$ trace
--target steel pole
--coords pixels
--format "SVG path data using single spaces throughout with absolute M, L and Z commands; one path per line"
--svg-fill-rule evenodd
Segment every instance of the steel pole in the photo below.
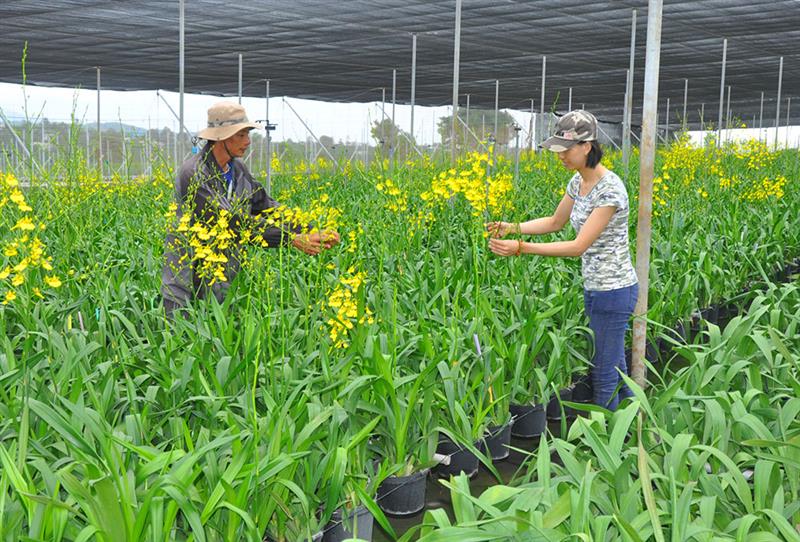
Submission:
M 542 59 L 541 91 L 540 100 L 540 109 L 542 117 L 542 120 L 544 120 L 545 110 L 545 104 L 546 82 L 546 56 L 543 56 Z M 540 131 L 545 127 L 539 126 Z M 543 135 L 547 138 L 547 133 Z M 549 128 L 549 121 L 548 126 Z
M 571 87 L 569 87 L 568 96 L 568 105 L 567 112 L 571 111 L 572 109 L 572 98 L 573 88 Z
M 103 177 L 103 166 L 102 161 L 103 157 L 102 146 L 101 121 L 101 70 L 99 66 L 96 69 L 96 81 L 97 103 L 97 112 L 96 127 L 98 142 L 97 155 L 99 175 L 102 180 Z
M 411 79 L 411 123 L 410 121 L 411 137 L 414 142 L 415 140 L 415 126 L 414 122 L 415 102 L 416 80 L 416 67 L 417 45 L 417 35 L 412 33 L 412 56 Z
M 629 64 L 626 83 L 626 114 L 623 120 L 623 163 L 627 167 L 630 154 L 631 142 L 632 117 L 633 99 L 633 86 L 635 58 L 636 30 L 636 24 L 637 14 L 636 10 L 632 10 L 631 37 L 630 41 Z
M 774 146 L 777 150 L 778 140 L 778 131 L 780 115 L 780 104 L 782 87 L 783 65 L 783 57 L 780 57 L 779 68 L 778 84 L 776 106 L 775 136 L 775 142 Z
M 185 0 L 179 0 L 179 119 L 179 130 L 183 135 L 183 128 L 185 123 L 184 112 L 184 85 L 185 63 Z M 183 137 L 180 137 L 181 141 L 183 141 Z M 176 172 L 177 170 L 177 163 L 176 165 Z
M 669 144 L 669 138 L 670 104 L 670 98 L 666 99 L 665 123 L 665 144 Z
M 452 104 L 451 142 L 451 164 L 456 164 L 456 133 L 458 109 L 458 97 L 460 54 L 461 20 L 462 0 L 456 0 L 455 26 L 454 45 L 453 81 Z
M 496 80 L 495 85 L 495 99 L 494 130 L 493 134 L 496 141 L 498 132 L 499 107 L 499 84 L 500 86 L 499 80 Z
M 265 137 L 266 141 L 266 187 L 267 194 L 271 194 L 271 162 L 272 155 L 271 146 L 270 115 L 269 107 L 270 97 L 270 80 L 267 78 L 265 87 L 266 95 L 265 105 L 266 123 Z
M 689 83 L 688 79 L 685 79 L 684 91 L 683 106 L 682 128 L 682 132 L 686 132 L 688 124 L 687 121 L 687 112 L 688 90 L 688 83 Z
M 396 125 L 395 121 L 396 101 L 396 74 L 397 70 L 393 68 L 392 75 L 392 109 L 391 120 L 392 124 L 390 132 L 390 146 L 389 150 L 391 163 L 390 165 L 392 174 L 394 176 L 396 136 Z
M 241 104 L 242 96 L 242 57 L 243 59 L 241 52 L 238 55 L 238 103 Z
M 762 136 L 763 122 L 763 115 L 764 97 L 764 93 L 762 90 L 760 100 L 759 121 L 758 126 L 759 124 L 759 140 L 760 142 Z
M 636 270 L 639 283 L 639 292 L 633 326 L 632 377 L 641 387 L 646 385 L 646 369 L 643 362 L 645 353 L 647 326 L 646 317 L 648 306 L 649 272 L 652 228 L 652 202 L 656 137 L 656 124 L 660 59 L 662 10 L 663 0 L 648 0 L 647 35 L 641 142 L 640 151 L 640 180 L 637 231 Z
M 723 41 L 723 48 L 722 65 L 720 86 L 719 101 L 718 123 L 717 128 L 717 147 L 721 147 L 721 134 L 723 118 L 724 95 L 725 89 L 725 76 L 726 68 L 727 46 L 727 37 Z
M 392 114 L 391 116 L 392 124 L 395 125 L 396 101 L 396 78 L 397 70 L 393 68 L 392 81 Z
M 534 138 L 533 134 L 534 126 L 534 117 L 535 113 L 534 106 L 534 100 L 535 99 L 531 98 L 530 119 L 528 134 L 528 145 L 529 151 L 533 151 L 533 142 Z
M 630 151 L 630 137 L 627 128 L 627 124 L 629 116 L 629 103 L 628 96 L 629 98 L 628 85 L 631 71 L 626 69 L 626 82 L 625 87 L 623 108 L 622 127 L 622 161 L 625 168 L 627 169 Z

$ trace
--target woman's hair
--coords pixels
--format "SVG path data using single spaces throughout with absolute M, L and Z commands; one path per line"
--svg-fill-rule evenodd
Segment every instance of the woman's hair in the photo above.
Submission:
M 600 162 L 602 158 L 603 154 L 603 150 L 601 146 L 598 141 L 595 140 L 587 142 L 591 145 L 591 149 L 586 157 L 586 167 L 595 168 Z

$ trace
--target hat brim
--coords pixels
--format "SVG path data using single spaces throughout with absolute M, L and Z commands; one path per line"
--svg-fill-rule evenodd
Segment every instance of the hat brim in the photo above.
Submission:
M 560 137 L 552 136 L 541 143 L 541 147 L 554 152 L 563 152 L 569 149 L 578 143 L 581 143 L 581 141 L 565 139 Z
M 238 132 L 244 129 L 262 129 L 265 127 L 260 123 L 256 123 L 249 122 L 245 123 L 242 123 L 219 127 L 209 128 L 204 129 L 197 133 L 197 137 L 204 140 L 211 141 L 219 141 L 227 139 L 231 137 Z

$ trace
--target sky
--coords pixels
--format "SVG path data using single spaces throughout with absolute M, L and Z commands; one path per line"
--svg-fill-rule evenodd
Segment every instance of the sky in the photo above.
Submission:
M 381 117 L 381 103 L 337 103 L 274 97 L 270 101 L 270 121 L 278 126 L 272 134 L 275 141 L 302 141 L 311 136 L 303 123 L 318 137 L 328 135 L 338 142 L 371 143 L 369 126 Z M 69 122 L 73 111 L 78 121 L 95 124 L 97 116 L 97 94 L 96 90 L 25 86 L 0 82 L 0 110 L 12 120 L 23 118 L 26 104 L 29 118 L 42 116 L 52 122 Z M 169 108 L 178 111 L 179 97 L 177 93 L 160 91 L 118 91 L 104 90 L 101 94 L 101 122 L 118 122 L 143 128 L 168 127 L 177 132 L 177 120 Z M 415 111 L 415 129 L 417 141 L 422 145 L 439 143 L 440 139 L 435 127 L 439 117 L 450 114 L 450 107 L 426 107 L 416 106 Z M 207 107 L 222 98 L 214 96 L 185 94 L 184 105 L 186 129 L 193 134 L 205 127 Z M 760 137 L 774 143 L 774 128 L 762 130 L 741 129 L 727 131 L 724 138 L 736 140 Z M 245 98 L 241 100 L 251 120 L 262 120 L 266 118 L 266 98 Z M 800 127 L 779 128 L 778 139 L 780 145 L 800 148 Z M 395 121 L 402 130 L 410 131 L 410 106 L 396 105 Z M 525 131 L 529 124 L 529 113 L 508 110 Z M 690 132 L 693 141 L 700 143 L 704 136 L 703 132 Z M 384 111 L 391 118 L 391 103 L 386 103 Z
M 337 141 L 362 143 L 370 138 L 369 127 L 381 117 L 381 103 L 336 103 L 278 97 L 271 97 L 270 102 L 270 122 L 278 125 L 272 136 L 276 141 L 293 140 L 305 140 L 309 135 L 304 122 L 317 137 L 328 135 Z M 77 121 L 95 124 L 97 116 L 97 94 L 95 90 L 42 87 L 0 83 L 0 107 L 10 119 L 23 119 L 26 99 L 29 117 L 42 116 L 53 122 L 69 122 L 74 107 Z M 178 113 L 179 97 L 177 93 L 161 91 L 107 91 L 101 91 L 100 122 L 119 122 L 144 128 L 168 127 L 177 131 L 177 120 L 168 107 Z M 417 140 L 425 146 L 440 140 L 435 128 L 438 117 L 450 114 L 451 107 L 426 107 L 416 106 L 415 111 L 415 129 Z M 205 127 L 207 107 L 223 98 L 205 95 L 185 94 L 184 100 L 185 124 L 188 131 L 194 133 Z M 245 98 L 241 100 L 251 120 L 264 120 L 266 116 L 266 98 Z M 410 131 L 411 106 L 396 105 L 395 122 L 406 131 Z M 391 119 L 392 107 L 390 102 L 385 104 L 385 114 Z M 523 114 L 517 113 L 522 120 Z

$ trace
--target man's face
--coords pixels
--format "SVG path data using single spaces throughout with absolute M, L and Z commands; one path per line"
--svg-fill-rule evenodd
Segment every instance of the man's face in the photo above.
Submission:
M 242 158 L 250 145 L 249 127 L 238 132 L 224 141 L 225 147 L 231 156 L 237 158 Z

